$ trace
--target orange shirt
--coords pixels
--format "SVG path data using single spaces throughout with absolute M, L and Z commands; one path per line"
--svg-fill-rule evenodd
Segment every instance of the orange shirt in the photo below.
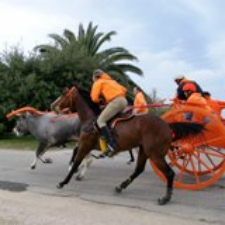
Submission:
M 205 98 L 203 97 L 202 96 L 200 93 L 194 93 L 192 94 L 191 94 L 187 100 L 187 103 L 191 103 L 192 104 L 206 109 L 210 111 L 213 111 L 211 107 L 208 104 Z
M 125 97 L 127 90 L 121 85 L 109 76 L 108 74 L 104 73 L 102 76 L 95 81 L 92 87 L 91 93 L 91 97 L 92 101 L 98 103 L 99 101 L 99 96 L 102 95 L 105 99 L 107 103 L 114 99 L 115 98 L 121 96 Z
M 146 107 L 147 103 L 144 96 L 142 92 L 139 91 L 136 95 L 135 97 L 134 104 L 135 109 L 134 107 L 134 109 L 136 113 L 148 113 L 148 108 Z

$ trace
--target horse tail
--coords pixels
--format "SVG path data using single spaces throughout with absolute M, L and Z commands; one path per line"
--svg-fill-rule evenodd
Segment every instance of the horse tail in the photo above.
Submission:
M 173 135 L 173 141 L 178 140 L 184 138 L 192 137 L 196 135 L 202 134 L 203 136 L 203 132 L 205 129 L 203 124 L 196 123 L 180 122 L 172 122 L 174 123 L 169 123 L 170 128 L 172 129 Z

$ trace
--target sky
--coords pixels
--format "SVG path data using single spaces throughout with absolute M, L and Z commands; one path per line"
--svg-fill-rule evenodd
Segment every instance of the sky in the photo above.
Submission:
M 105 48 L 121 46 L 125 48 L 138 58 L 138 61 L 133 64 L 143 70 L 144 76 L 140 77 L 134 74 L 129 74 L 132 80 L 137 83 L 144 89 L 146 93 L 151 93 L 152 89 L 156 89 L 159 97 L 170 99 L 175 96 L 176 85 L 173 80 L 176 75 L 183 74 L 186 78 L 194 80 L 199 83 L 203 90 L 209 91 L 214 99 L 225 100 L 225 15 L 224 11 L 225 7 L 225 0 L 103 0 L 0 0 L 0 53 L 13 46 L 20 46 L 27 52 L 32 51 L 33 47 L 40 44 L 48 44 L 52 42 L 48 35 L 53 33 L 63 35 L 63 30 L 68 29 L 76 34 L 80 23 L 85 27 L 91 22 L 98 27 L 98 32 L 105 32 L 116 31 L 117 34 L 112 38 L 111 42 L 104 46 Z

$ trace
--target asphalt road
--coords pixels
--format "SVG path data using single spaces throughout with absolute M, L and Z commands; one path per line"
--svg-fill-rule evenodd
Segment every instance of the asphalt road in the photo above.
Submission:
M 126 165 L 129 158 L 128 153 L 123 153 L 111 159 L 103 159 L 95 160 L 83 181 L 78 181 L 73 178 L 70 183 L 61 190 L 56 188 L 57 183 L 62 180 L 67 173 L 68 169 L 68 162 L 71 154 L 70 150 L 50 151 L 46 153 L 46 157 L 51 157 L 54 164 L 46 164 L 38 163 L 36 170 L 30 170 L 29 166 L 34 156 L 34 152 L 28 151 L 18 151 L 0 149 L 0 225 L 51 224 L 81 225 L 118 224 L 140 225 L 143 224 L 188 225 L 213 224 L 220 225 L 225 224 L 225 176 L 221 179 L 217 183 L 206 189 L 198 191 L 187 191 L 175 189 L 172 202 L 164 207 L 157 204 L 157 199 L 165 193 L 165 185 L 153 172 L 148 164 L 145 173 L 136 179 L 125 191 L 120 194 L 114 193 L 114 188 L 129 176 L 133 170 L 136 164 Z

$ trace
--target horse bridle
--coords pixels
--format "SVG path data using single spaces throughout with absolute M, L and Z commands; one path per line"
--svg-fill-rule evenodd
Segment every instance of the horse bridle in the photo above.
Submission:
M 66 93 L 65 97 L 64 95 L 61 99 L 60 98 L 57 104 L 59 106 L 60 108 L 60 106 L 65 100 L 69 98 L 69 108 L 73 107 L 72 106 L 72 99 L 73 101 L 72 96 L 72 92 L 74 91 L 75 87 L 73 87 Z

